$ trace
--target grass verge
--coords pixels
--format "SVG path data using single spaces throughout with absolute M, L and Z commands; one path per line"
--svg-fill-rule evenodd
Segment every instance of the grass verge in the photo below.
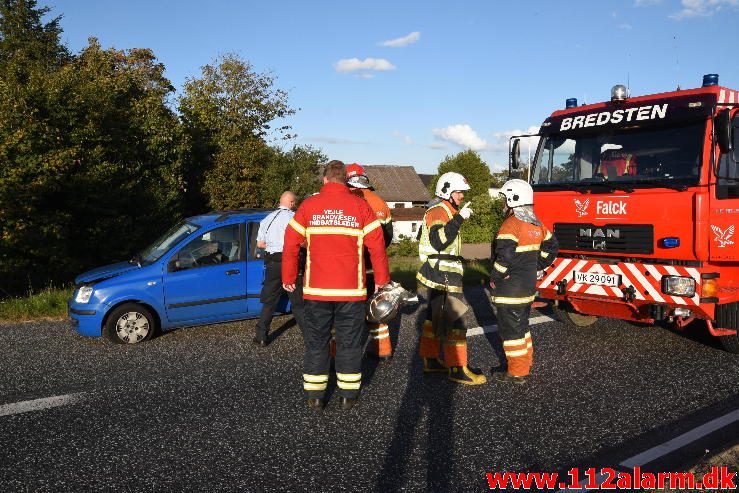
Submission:
M 394 281 L 399 282 L 404 288 L 415 291 L 416 289 L 416 281 L 415 277 L 421 264 L 418 257 L 391 257 L 389 261 L 391 277 Z M 465 285 L 485 285 L 489 280 L 490 275 L 489 268 L 489 260 L 483 259 L 481 260 L 465 260 L 464 265 L 464 274 L 463 281 Z
M 66 317 L 67 311 L 67 300 L 72 296 L 73 288 L 47 288 L 43 290 L 29 295 L 25 297 L 18 297 L 10 298 L 0 301 L 0 323 L 8 323 L 42 319 L 57 319 Z

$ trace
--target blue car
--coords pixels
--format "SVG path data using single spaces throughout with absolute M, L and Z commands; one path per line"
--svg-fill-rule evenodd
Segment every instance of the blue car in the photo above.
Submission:
M 88 271 L 75 279 L 76 290 L 68 303 L 68 311 L 79 333 L 88 336 L 105 336 L 114 342 L 134 344 L 149 340 L 158 329 L 165 330 L 177 327 L 197 325 L 259 317 L 261 309 L 259 297 L 264 277 L 264 263 L 257 253 L 256 238 L 260 222 L 271 210 L 251 209 L 210 213 L 189 218 L 178 223 L 133 259 Z M 278 312 L 288 312 L 289 306 L 286 296 L 277 307 Z

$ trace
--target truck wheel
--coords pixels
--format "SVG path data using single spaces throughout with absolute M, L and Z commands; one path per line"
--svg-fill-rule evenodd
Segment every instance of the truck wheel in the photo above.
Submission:
M 598 317 L 593 315 L 586 315 L 576 312 L 569 304 L 561 303 L 558 305 L 553 305 L 552 308 L 559 321 L 569 326 L 582 327 L 586 327 L 594 324 L 598 319 Z
M 718 337 L 724 349 L 729 352 L 736 354 L 739 354 L 739 334 L 733 334 L 735 335 L 724 336 Z
M 733 302 L 725 304 L 716 305 L 716 326 L 732 329 L 739 329 L 739 302 Z M 739 333 L 732 335 L 719 337 L 720 343 L 726 351 L 739 355 Z
M 121 344 L 135 344 L 149 340 L 153 336 L 156 325 L 156 321 L 149 309 L 137 303 L 124 303 L 113 310 L 108 316 L 105 326 L 105 336 L 114 343 Z

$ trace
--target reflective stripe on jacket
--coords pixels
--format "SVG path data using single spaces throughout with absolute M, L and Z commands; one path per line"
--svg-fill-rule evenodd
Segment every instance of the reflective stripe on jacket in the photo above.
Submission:
M 282 263 L 282 280 L 284 284 L 294 284 L 297 278 L 299 249 L 302 242 L 307 242 L 307 257 L 303 293 L 305 299 L 332 301 L 354 301 L 366 299 L 366 277 L 364 265 L 364 246 L 369 251 L 374 268 L 376 284 L 382 285 L 390 281 L 388 264 L 381 226 L 367 202 L 351 193 L 345 185 L 338 183 L 326 183 L 318 194 L 307 198 L 301 205 L 286 229 Z
M 430 288 L 452 292 L 462 292 L 462 285 L 463 265 L 461 256 L 461 237 L 459 232 L 463 219 L 449 201 L 444 200 L 428 209 L 424 216 L 419 244 L 419 255 L 422 265 L 416 277 L 419 282 Z
M 493 262 L 491 272 L 491 280 L 496 284 L 495 292 L 492 301 L 497 304 L 527 304 L 533 302 L 536 294 L 536 272 L 545 268 L 553 262 L 558 252 L 558 244 L 556 238 L 543 225 L 539 226 L 520 220 L 511 214 L 503 223 L 493 243 Z

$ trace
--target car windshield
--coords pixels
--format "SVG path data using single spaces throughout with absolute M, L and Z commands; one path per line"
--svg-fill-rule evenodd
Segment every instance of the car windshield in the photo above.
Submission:
M 199 228 L 199 226 L 183 221 L 173 227 L 148 247 L 141 252 L 138 259 L 141 263 L 150 263 L 154 262 L 160 258 L 183 239 L 191 234 Z
M 700 173 L 705 123 L 702 121 L 668 128 L 623 128 L 601 133 L 572 135 L 556 134 L 543 137 L 538 153 L 531 170 L 531 183 L 542 188 L 562 188 L 583 189 L 594 188 L 599 184 L 620 188 L 652 186 L 683 186 L 696 184 Z

